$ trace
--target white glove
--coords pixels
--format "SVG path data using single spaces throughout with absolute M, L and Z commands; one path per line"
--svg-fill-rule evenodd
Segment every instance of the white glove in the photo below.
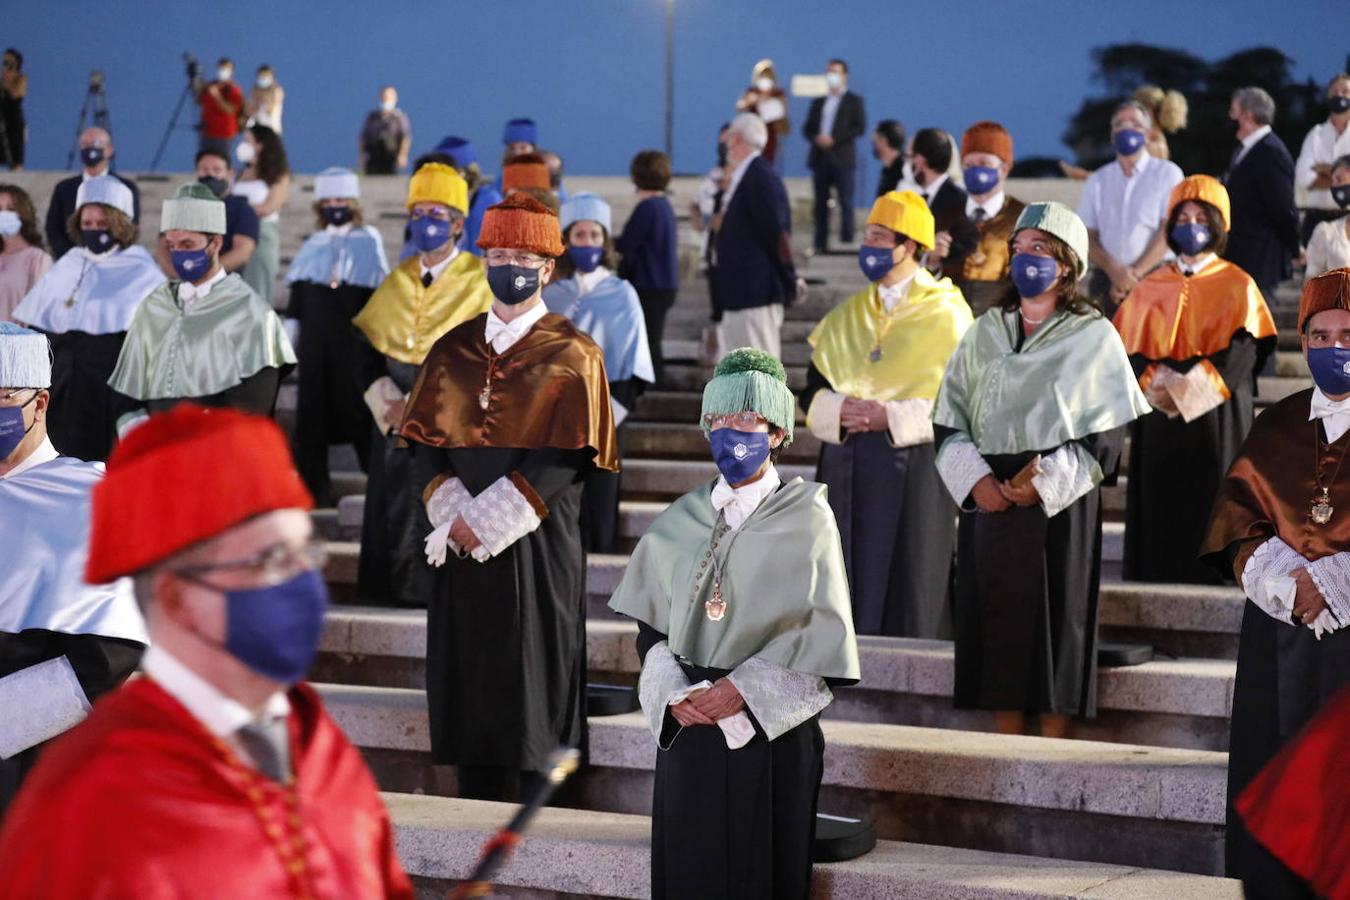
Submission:
M 440 567 L 446 562 L 450 541 L 450 533 L 453 522 L 448 522 L 437 528 L 427 536 L 424 548 L 427 561 L 432 567 Z

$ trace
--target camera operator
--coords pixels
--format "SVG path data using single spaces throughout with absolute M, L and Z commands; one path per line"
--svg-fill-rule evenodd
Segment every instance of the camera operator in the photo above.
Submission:
M 134 181 L 111 171 L 114 154 L 114 146 L 110 133 L 100 127 L 91 127 L 82 132 L 79 139 L 79 152 L 82 165 L 81 173 L 58 182 L 53 191 L 48 207 L 45 223 L 45 233 L 51 248 L 53 259 L 57 259 L 73 246 L 68 233 L 67 224 L 77 205 L 77 195 L 81 184 L 100 175 L 111 174 L 129 188 L 132 197 L 134 213 L 133 220 L 138 224 L 140 210 L 138 189 Z
M 197 91 L 197 101 L 201 108 L 199 151 L 209 149 L 218 152 L 228 160 L 232 143 L 239 133 L 241 115 L 246 104 L 242 89 L 233 81 L 234 67 L 230 58 L 220 58 L 214 80 Z M 195 61 L 189 58 L 189 73 L 196 69 Z M 200 80 L 199 74 L 194 80 L 194 88 Z

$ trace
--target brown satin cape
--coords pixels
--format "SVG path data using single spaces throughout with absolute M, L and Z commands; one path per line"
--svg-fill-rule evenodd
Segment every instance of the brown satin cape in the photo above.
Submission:
M 1342 454 L 1350 449 L 1350 432 L 1328 447 L 1319 422 L 1309 422 L 1311 388 L 1285 398 L 1258 417 L 1240 453 L 1227 474 L 1217 496 L 1201 552 L 1216 566 L 1226 566 L 1230 547 L 1237 553 L 1232 565 L 1239 582 L 1248 558 L 1263 541 L 1276 536 L 1311 561 L 1343 550 L 1350 545 L 1350 459 L 1333 482 L 1332 478 Z M 1312 523 L 1310 509 L 1316 489 L 1314 474 L 1314 434 L 1324 483 L 1329 488 L 1334 514 L 1325 527 Z
M 994 217 L 978 224 L 979 242 L 975 250 L 958 263 L 944 266 L 944 274 L 959 283 L 965 281 L 996 282 L 1008 280 L 1011 254 L 1009 245 L 1017 220 L 1027 204 L 1005 193 L 1004 205 Z
M 439 339 L 428 354 L 412 390 L 400 432 L 408 440 L 440 448 L 497 447 L 531 449 L 594 449 L 596 468 L 619 471 L 618 451 L 602 349 L 561 315 L 549 313 L 503 354 L 497 355 L 485 341 L 486 313 L 459 325 Z M 480 408 L 479 399 L 491 369 L 491 393 L 487 411 Z
M 1245 330 L 1258 340 L 1275 337 L 1276 329 L 1272 316 L 1254 281 L 1240 267 L 1218 259 L 1188 279 L 1173 263 L 1160 267 L 1143 280 L 1122 304 L 1113 320 L 1130 356 L 1139 355 L 1151 360 L 1173 359 L 1178 361 L 1211 356 L 1227 348 L 1237 332 Z

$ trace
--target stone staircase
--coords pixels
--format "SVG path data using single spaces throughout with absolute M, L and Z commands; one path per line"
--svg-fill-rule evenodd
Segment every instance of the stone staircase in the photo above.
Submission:
M 1125 474 L 1106 494 L 1102 637 L 1153 642 L 1159 657 L 1143 666 L 1099 670 L 1099 717 L 1073 723 L 1068 739 L 999 736 L 988 713 L 952 709 L 953 654 L 950 642 L 861 638 L 863 681 L 840 691 L 823 720 L 827 741 L 823 810 L 872 818 L 881 841 L 860 859 L 816 867 L 814 897 L 1042 897 L 1237 898 L 1241 887 L 1221 874 L 1228 721 L 1243 597 L 1236 588 L 1132 584 L 1119 581 Z M 469 872 L 483 840 L 510 816 L 506 805 L 454 799 L 454 772 L 430 765 L 424 692 L 426 629 L 424 612 L 352 606 L 365 482 L 348 453 L 335 451 L 337 507 L 314 512 L 315 530 L 329 542 L 328 581 L 336 601 L 312 676 L 334 716 L 371 762 L 395 822 L 400 855 L 425 896 L 440 893 Z M 504 894 L 525 897 L 647 897 L 651 781 L 655 752 L 640 716 L 631 714 L 590 719 L 590 769 L 575 781 L 576 809 L 546 809 L 498 883 Z M 697 340 L 709 309 L 705 284 L 694 273 L 696 237 L 683 226 L 685 278 L 678 303 L 667 319 L 667 380 L 641 400 L 627 433 L 621 525 L 626 552 L 671 499 L 715 476 L 697 420 L 704 374 L 696 363 Z M 634 684 L 638 669 L 631 623 L 614 616 L 605 605 L 628 560 L 622 553 L 588 560 L 588 662 L 593 681 Z M 864 284 L 851 254 L 801 260 L 812 290 L 806 303 L 788 309 L 783 354 L 794 384 L 800 384 L 810 354 L 804 340 L 820 316 Z M 1290 284 L 1275 297 L 1283 351 L 1260 383 L 1261 407 L 1309 383 L 1293 331 L 1298 285 Z M 367 221 L 380 229 L 392 260 L 401 245 L 403 178 L 366 178 L 362 185 Z M 300 176 L 282 218 L 282 271 L 311 227 L 312 179 Z M 636 198 L 623 178 L 570 178 L 569 190 L 596 190 L 614 204 L 616 223 L 625 220 Z M 819 443 L 802 427 L 779 468 L 785 476 L 813 477 Z M 142 179 L 143 240 L 154 236 L 161 199 L 183 178 Z M 1011 185 L 1014 195 L 1074 201 L 1075 184 L 1058 181 Z M 808 236 L 809 183 L 789 181 L 800 247 Z M 20 172 L 10 179 L 30 187 L 41 206 L 57 174 Z M 679 178 L 672 187 L 682 219 L 697 184 Z M 283 386 L 278 418 L 293 423 L 294 381 Z

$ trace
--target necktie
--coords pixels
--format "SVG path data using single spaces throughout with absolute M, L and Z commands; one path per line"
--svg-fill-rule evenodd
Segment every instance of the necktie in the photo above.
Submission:
M 434 279 L 432 272 L 428 270 L 423 273 L 421 277 L 421 281 L 424 288 L 429 288 L 431 285 Z
M 972 219 L 974 223 L 978 224 L 982 223 L 987 219 L 988 215 L 985 209 L 977 206 L 973 214 Z
M 281 717 L 262 723 L 251 723 L 240 728 L 236 734 L 238 740 L 251 757 L 257 770 L 270 779 L 282 783 L 290 778 L 291 772 L 287 718 Z

